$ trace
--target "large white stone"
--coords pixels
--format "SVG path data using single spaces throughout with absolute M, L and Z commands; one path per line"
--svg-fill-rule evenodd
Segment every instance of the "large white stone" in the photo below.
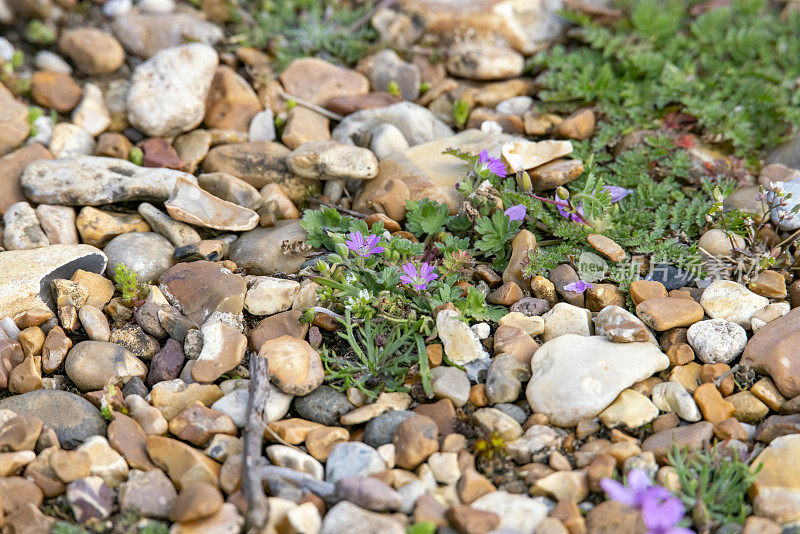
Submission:
M 147 135 L 155 137 L 167 137 L 176 135 L 192 129 L 200 124 L 205 115 L 205 102 L 218 62 L 217 52 L 210 46 L 200 43 L 192 43 L 162 50 L 136 68 L 131 79 L 131 84 L 127 98 L 129 120 L 133 126 Z
M 601 336 L 588 337 L 571 334 L 565 334 L 543 344 L 536 352 L 531 361 L 532 377 L 527 387 L 526 394 L 533 411 L 547 415 L 553 424 L 564 427 L 574 426 L 581 420 L 596 416 L 614 401 L 621 391 L 670 365 L 667 356 L 651 343 L 644 342 L 624 343 L 614 343 Z

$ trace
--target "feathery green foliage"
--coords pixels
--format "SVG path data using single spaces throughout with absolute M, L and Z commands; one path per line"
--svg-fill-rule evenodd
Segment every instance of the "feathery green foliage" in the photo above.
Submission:
M 258 47 L 267 47 L 274 56 L 276 69 L 283 70 L 294 59 L 313 56 L 339 63 L 353 64 L 366 55 L 377 38 L 377 33 L 368 22 L 354 29 L 350 27 L 373 8 L 372 2 L 356 5 L 346 0 L 241 0 L 239 9 L 232 12 L 237 23 L 242 44 Z
M 143 283 L 139 283 L 137 273 L 122 263 L 118 263 L 115 267 L 114 274 L 114 280 L 117 288 L 122 294 L 122 300 L 127 303 L 133 303 L 138 300 L 142 300 L 147 297 L 148 291 L 147 284 Z

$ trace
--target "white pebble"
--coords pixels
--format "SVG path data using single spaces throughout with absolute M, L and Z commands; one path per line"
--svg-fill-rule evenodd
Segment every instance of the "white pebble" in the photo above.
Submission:
M 126 14 L 132 10 L 132 0 L 108 0 L 103 6 L 103 12 L 105 16 L 113 18 Z
M 47 50 L 40 50 L 34 58 L 34 64 L 38 70 L 42 70 L 56 72 L 66 74 L 71 74 L 73 69 L 63 58 L 56 54 Z

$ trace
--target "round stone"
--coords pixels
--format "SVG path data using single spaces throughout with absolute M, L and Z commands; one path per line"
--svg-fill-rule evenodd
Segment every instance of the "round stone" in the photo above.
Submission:
M 747 335 L 745 329 L 741 326 L 723 319 L 712 319 L 695 323 L 687 330 L 687 339 L 698 358 L 705 363 L 729 363 L 741 354 L 747 343 Z
M 394 434 L 398 426 L 405 420 L 415 415 L 415 413 L 407 410 L 401 410 L 399 411 L 390 411 L 382 414 L 368 422 L 365 428 L 363 442 L 370 446 L 376 448 L 392 442 Z
M 89 402 L 77 395 L 63 390 L 40 389 L 19 395 L 13 396 L 0 400 L 0 409 L 6 409 L 11 410 L 21 417 L 35 417 L 41 420 L 45 426 L 54 430 L 62 447 L 69 449 L 74 448 L 93 435 L 105 435 L 106 429 L 105 421 L 99 411 Z
M 300 397 L 296 397 L 294 401 L 294 408 L 301 417 L 305 419 L 328 426 L 333 426 L 339 424 L 339 417 L 349 412 L 355 408 L 353 404 L 348 401 L 346 395 L 338 391 L 327 385 L 323 385 L 307 395 Z
M 150 283 L 157 281 L 160 276 L 175 263 L 173 257 L 174 247 L 166 238 L 159 234 L 147 232 L 148 233 L 133 233 L 123 234 L 112 239 L 103 250 L 109 258 L 107 272 L 109 277 L 113 279 L 117 264 L 123 264 L 137 273 L 139 282 Z

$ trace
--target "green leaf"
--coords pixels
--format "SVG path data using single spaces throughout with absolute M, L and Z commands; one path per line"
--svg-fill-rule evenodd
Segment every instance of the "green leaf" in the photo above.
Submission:
M 450 221 L 449 209 L 447 205 L 429 200 L 427 198 L 417 201 L 406 200 L 407 213 L 406 216 L 406 228 L 418 237 L 436 234 L 444 230 L 445 226 Z

